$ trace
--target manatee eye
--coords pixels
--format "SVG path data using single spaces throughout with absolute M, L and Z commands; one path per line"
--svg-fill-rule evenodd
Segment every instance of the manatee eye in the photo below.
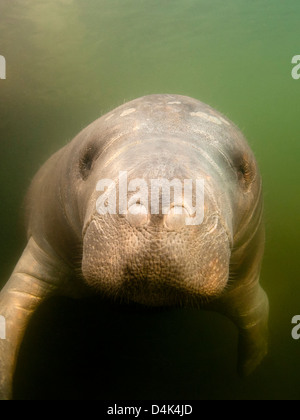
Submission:
M 246 156 L 242 156 L 242 157 L 237 165 L 237 169 L 239 181 L 240 181 L 245 189 L 248 190 L 252 183 L 253 183 L 255 176 L 255 170 L 252 165 L 248 157 Z
M 83 180 L 87 179 L 91 171 L 92 167 L 97 155 L 97 150 L 95 146 L 91 145 L 85 149 L 85 150 L 79 162 L 79 171 L 81 176 Z

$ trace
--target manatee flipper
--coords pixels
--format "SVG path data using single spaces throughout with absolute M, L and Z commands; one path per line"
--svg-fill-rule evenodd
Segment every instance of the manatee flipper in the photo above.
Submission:
M 63 264 L 58 264 L 54 257 L 52 258 L 39 248 L 35 241 L 31 238 L 9 280 L 3 289 L 0 294 L 0 314 L 5 318 L 6 324 L 6 339 L 0 341 L 0 399 L 4 400 L 12 398 L 12 391 L 13 377 L 15 369 L 18 352 L 28 323 L 32 315 L 42 301 L 54 294 L 58 288 L 58 284 L 62 278 L 66 276 L 66 272 Z
M 246 376 L 252 373 L 261 362 L 268 352 L 268 322 L 269 306 L 268 297 L 257 280 L 249 283 L 247 282 L 235 288 L 230 292 L 218 303 L 219 307 L 219 311 L 232 320 L 239 330 L 238 357 L 238 371 L 241 376 Z
M 268 353 L 268 327 L 269 305 L 268 298 L 265 292 L 261 286 L 258 283 L 253 295 L 248 296 L 244 309 L 239 315 L 239 317 L 236 321 L 236 323 L 239 328 L 239 342 L 238 349 L 239 353 L 238 358 L 238 367 L 239 373 L 243 376 L 251 374 L 261 362 Z

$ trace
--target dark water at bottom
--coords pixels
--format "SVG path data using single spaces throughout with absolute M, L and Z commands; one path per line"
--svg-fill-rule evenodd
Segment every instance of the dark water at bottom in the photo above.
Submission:
M 259 399 L 263 397 L 270 399 L 282 398 L 284 394 L 282 384 L 274 382 L 274 377 L 266 375 L 268 365 L 272 366 L 272 355 L 268 356 L 263 365 L 249 378 L 241 378 L 236 374 L 237 351 L 237 331 L 230 321 L 216 313 L 196 310 L 157 310 L 115 305 L 96 299 L 77 301 L 64 298 L 55 298 L 42 305 L 31 322 L 21 349 L 14 385 L 14 397 L 18 399 L 85 399 L 108 400 L 190 399 L 195 400 L 228 399 Z M 286 397 L 291 397 L 290 390 L 285 389 Z

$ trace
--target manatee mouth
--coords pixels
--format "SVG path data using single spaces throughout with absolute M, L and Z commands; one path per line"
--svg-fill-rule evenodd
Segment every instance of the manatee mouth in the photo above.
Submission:
M 118 290 L 116 295 L 124 301 L 133 302 L 144 305 L 154 307 L 186 306 L 189 307 L 200 307 L 218 298 L 222 293 L 227 284 L 228 274 L 224 273 L 222 277 L 218 276 L 218 284 L 212 284 L 209 279 L 203 277 L 201 273 L 198 273 L 194 276 L 188 279 L 182 276 L 182 272 L 178 271 L 177 277 L 165 276 L 156 277 L 156 275 L 142 276 L 138 276 L 130 268 L 124 276 L 122 284 Z
M 181 232 L 158 232 L 156 236 L 148 229 L 136 229 L 128 224 L 125 219 L 117 218 L 115 225 L 93 217 L 85 230 L 83 245 L 82 274 L 87 284 L 95 291 L 121 301 L 133 302 L 149 306 L 169 306 L 188 305 L 199 306 L 220 296 L 227 286 L 229 274 L 229 263 L 231 254 L 229 237 L 220 220 L 204 235 L 199 235 L 199 227 L 193 228 L 189 227 Z

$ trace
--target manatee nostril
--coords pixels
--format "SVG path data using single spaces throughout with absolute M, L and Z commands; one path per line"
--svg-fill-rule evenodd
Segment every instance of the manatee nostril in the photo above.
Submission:
M 170 230 L 177 230 L 183 228 L 186 224 L 186 217 L 190 215 L 189 214 L 185 207 L 176 205 L 172 207 L 167 215 L 166 214 L 165 221 L 165 226 Z
M 144 226 L 149 223 L 147 222 L 149 221 L 147 208 L 141 203 L 135 203 L 131 205 L 128 207 L 127 219 L 132 226 L 139 227 Z

